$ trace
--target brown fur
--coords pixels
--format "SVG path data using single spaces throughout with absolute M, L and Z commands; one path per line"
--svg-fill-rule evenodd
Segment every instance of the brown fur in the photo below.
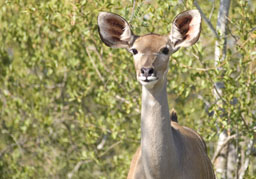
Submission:
M 179 166 L 183 168 L 176 168 L 181 171 L 182 175 L 174 179 L 214 179 L 215 177 L 211 162 L 207 155 L 206 150 L 206 146 L 202 138 L 196 132 L 189 128 L 181 126 L 175 122 L 171 122 L 171 126 L 173 131 L 174 140 L 180 156 L 180 162 Z M 141 171 L 143 168 L 141 161 L 141 147 L 139 147 L 133 157 L 127 179 L 135 179 L 139 173 L 144 173 Z M 144 177 L 141 175 L 141 179 Z M 200 175 L 200 178 L 197 176 Z

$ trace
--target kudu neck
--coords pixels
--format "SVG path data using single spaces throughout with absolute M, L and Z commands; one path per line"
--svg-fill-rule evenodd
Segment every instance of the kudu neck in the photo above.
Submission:
M 155 88 L 149 89 L 145 87 L 142 88 L 142 100 L 141 123 L 141 136 L 142 156 L 142 160 L 147 178 L 159 178 L 163 179 L 170 174 L 170 170 L 175 162 L 175 148 L 173 144 L 173 139 L 172 132 L 170 124 L 170 117 L 168 103 L 167 99 L 166 84 L 166 79 L 161 86 L 156 86 Z

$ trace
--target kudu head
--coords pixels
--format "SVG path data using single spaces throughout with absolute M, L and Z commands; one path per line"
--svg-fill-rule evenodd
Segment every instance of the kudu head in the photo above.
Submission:
M 200 13 L 196 10 L 190 10 L 181 13 L 175 17 L 172 26 L 171 32 L 167 35 L 149 34 L 141 36 L 134 35 L 132 31 L 130 26 L 126 20 L 119 15 L 107 12 L 101 12 L 98 17 L 98 23 L 99 33 L 102 41 L 108 46 L 115 48 L 125 48 L 133 54 L 137 77 L 138 81 L 144 86 L 149 89 L 153 88 L 159 84 L 163 84 L 166 79 L 166 75 L 168 70 L 168 64 L 170 55 L 175 52 L 181 47 L 187 47 L 192 45 L 197 42 L 200 34 L 201 26 L 201 18 Z

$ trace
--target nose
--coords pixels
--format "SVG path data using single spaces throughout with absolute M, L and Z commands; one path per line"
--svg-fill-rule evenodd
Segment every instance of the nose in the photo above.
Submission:
M 146 77 L 153 76 L 154 72 L 154 68 L 150 67 L 151 68 L 147 68 L 143 67 L 142 69 L 141 67 L 141 74 Z

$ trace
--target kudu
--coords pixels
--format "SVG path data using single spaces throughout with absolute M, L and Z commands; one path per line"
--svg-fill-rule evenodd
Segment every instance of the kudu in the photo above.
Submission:
M 170 121 L 170 117 L 166 90 L 167 80 L 166 80 L 170 55 L 175 52 L 181 47 L 187 47 L 196 43 L 199 37 L 201 28 L 201 18 L 200 13 L 196 10 L 188 10 L 177 15 L 172 24 L 171 34 L 164 36 L 157 34 L 149 34 L 141 36 L 134 35 L 130 26 L 124 18 L 116 14 L 105 12 L 101 12 L 98 17 L 98 23 L 99 33 L 102 41 L 108 46 L 116 48 L 125 48 L 133 54 L 136 72 L 138 81 L 142 84 L 142 98 L 141 121 L 141 145 L 135 154 L 131 163 L 128 179 L 214 179 L 215 177 L 212 165 L 207 155 L 205 143 L 199 135 L 191 129 L 184 127 L 173 121 Z

